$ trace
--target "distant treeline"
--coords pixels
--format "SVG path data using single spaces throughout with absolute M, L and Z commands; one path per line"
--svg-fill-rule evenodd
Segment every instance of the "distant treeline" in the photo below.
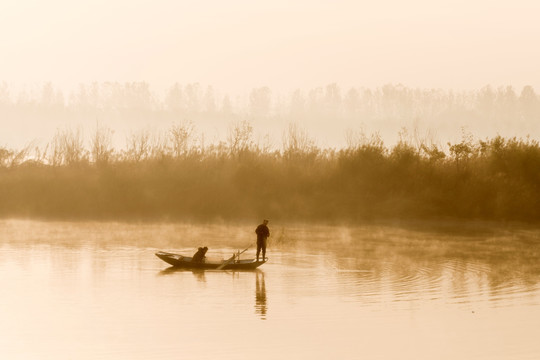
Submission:
M 65 93 L 50 83 L 34 88 L 13 91 L 7 83 L 0 83 L 0 120 L 20 137 L 32 129 L 34 134 L 53 136 L 48 130 L 63 124 L 94 124 L 99 123 L 117 130 L 132 129 L 148 124 L 169 126 L 173 122 L 185 120 L 193 121 L 201 129 L 222 128 L 232 121 L 249 120 L 262 129 L 281 128 L 290 122 L 308 124 L 311 130 L 319 139 L 336 127 L 342 129 L 363 127 L 372 132 L 390 129 L 391 135 L 402 126 L 412 127 L 414 122 L 418 122 L 422 128 L 441 132 L 435 136 L 459 136 L 459 128 L 466 127 L 474 133 L 492 136 L 498 133 L 522 136 L 529 134 L 537 137 L 540 133 L 540 97 L 530 85 L 517 90 L 510 86 L 494 87 L 488 86 L 472 91 L 457 91 L 437 89 L 416 89 L 390 84 L 374 89 L 355 87 L 343 89 L 337 83 L 306 90 L 299 89 L 285 94 L 276 93 L 267 87 L 256 88 L 243 95 L 229 95 L 213 88 L 196 83 L 174 84 L 162 94 L 156 94 L 147 82 L 118 83 L 117 82 L 82 84 L 75 90 Z M 6 141 L 0 138 L 0 145 Z
M 498 137 L 478 141 L 465 134 L 459 143 L 448 144 L 444 149 L 430 142 L 403 134 L 396 146 L 386 147 L 377 135 L 350 134 L 349 147 L 341 149 L 322 149 L 316 146 L 304 130 L 292 124 L 286 132 L 282 149 L 276 150 L 253 141 L 253 129 L 249 122 L 239 122 L 230 132 L 226 142 L 207 144 L 194 141 L 191 124 L 176 125 L 157 142 L 142 134 L 133 137 L 129 146 L 121 152 L 111 147 L 111 130 L 103 128 L 97 130 L 89 147 L 85 147 L 78 133 L 69 131 L 59 132 L 46 148 L 33 151 L 29 148 L 16 151 L 0 147 L 0 216 L 81 219 L 153 219 L 213 221 L 217 219 L 232 221 L 267 217 L 290 221 L 356 222 L 383 219 L 441 219 L 445 218 L 540 222 L 540 145 L 536 140 Z
M 492 120 L 507 121 L 540 119 L 540 97 L 530 85 L 517 90 L 510 86 L 493 87 L 488 85 L 478 90 L 468 91 L 458 91 L 438 89 L 416 89 L 400 85 L 388 84 L 375 89 L 351 87 L 345 90 L 335 83 L 307 90 L 298 89 L 287 94 L 276 94 L 268 87 L 253 88 L 248 94 L 232 96 L 218 91 L 211 86 L 203 86 L 199 83 L 173 84 L 164 95 L 157 95 L 146 81 L 126 83 L 106 82 L 80 85 L 77 89 L 65 94 L 51 83 L 46 83 L 41 86 L 15 91 L 6 83 L 0 83 L 0 112 L 2 116 L 46 118 L 51 115 L 58 117 L 86 116 L 93 120 L 101 115 L 108 117 L 130 117 L 133 121 L 150 116 L 156 119 L 166 118 L 172 115 L 189 118 L 194 121 L 207 117 L 245 115 L 260 118 L 276 116 L 283 117 L 292 116 L 297 120 L 305 115 L 308 119 L 319 118 L 354 117 L 387 119 L 395 117 L 409 119 L 417 117 L 465 117 L 469 119 L 488 118 Z

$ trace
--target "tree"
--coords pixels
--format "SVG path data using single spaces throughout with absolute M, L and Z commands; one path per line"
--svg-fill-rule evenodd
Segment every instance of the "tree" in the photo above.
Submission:
M 221 109 L 221 113 L 226 116 L 231 116 L 233 112 L 232 105 L 230 99 L 230 98 L 227 94 L 223 99 Z
M 182 112 L 185 108 L 185 104 L 183 94 L 181 87 L 178 83 L 175 83 L 170 89 L 167 94 L 165 100 L 165 106 L 167 110 L 176 113 Z
M 339 86 L 335 82 L 326 86 L 325 94 L 324 98 L 325 106 L 326 113 L 332 116 L 336 116 L 339 112 L 340 107 L 342 102 L 341 93 Z
M 254 147 L 253 139 L 253 127 L 247 120 L 244 120 L 233 123 L 229 128 L 227 139 L 229 149 L 231 154 L 237 155 L 241 152 L 249 150 Z
M 110 161 L 113 153 L 112 140 L 112 136 L 114 132 L 111 129 L 99 126 L 98 124 L 91 140 L 91 151 L 92 159 L 95 164 L 100 166 L 105 165 Z
M 249 98 L 250 114 L 256 117 L 267 117 L 270 111 L 271 101 L 271 90 L 267 87 L 257 88 L 252 90 Z
M 212 86 L 208 86 L 205 93 L 203 101 L 204 103 L 204 111 L 210 114 L 214 114 L 216 111 L 216 101 L 213 87 Z
M 360 97 L 359 93 L 355 88 L 351 88 L 347 93 L 344 100 L 345 110 L 347 115 L 351 117 L 355 117 L 359 111 L 360 109 Z
M 533 120 L 537 120 L 539 117 L 540 109 L 538 97 L 534 90 L 531 86 L 525 86 L 522 91 L 519 98 L 520 112 L 525 121 Z
M 183 122 L 178 124 L 173 125 L 170 130 L 170 137 L 173 149 L 173 153 L 176 158 L 180 157 L 187 154 L 189 149 L 190 144 L 193 140 L 194 130 L 194 126 L 192 122 Z
M 199 83 L 187 84 L 184 91 L 186 97 L 187 109 L 188 113 L 193 114 L 198 114 L 200 111 L 200 87 Z
M 479 92 L 477 96 L 476 108 L 480 115 L 480 116 L 489 120 L 492 120 L 495 104 L 495 100 L 496 96 L 492 88 L 489 85 L 482 88 Z

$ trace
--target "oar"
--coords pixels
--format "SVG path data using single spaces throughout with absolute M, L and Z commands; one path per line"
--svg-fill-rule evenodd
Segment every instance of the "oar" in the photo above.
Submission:
M 243 253 L 248 250 L 251 246 L 251 245 L 239 253 L 235 254 L 230 258 L 222 263 L 216 270 L 220 270 L 222 269 L 230 263 L 235 259 L 236 255 L 239 255 Z

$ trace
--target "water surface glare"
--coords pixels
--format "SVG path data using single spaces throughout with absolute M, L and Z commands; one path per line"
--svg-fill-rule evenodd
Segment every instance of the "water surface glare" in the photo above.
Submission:
M 272 235 L 268 251 L 269 262 L 256 271 L 203 271 L 175 270 L 153 255 L 158 249 L 192 255 L 198 246 L 208 246 L 210 257 L 228 258 L 232 252 L 254 242 L 253 226 L 150 224 L 44 222 L 24 220 L 1 220 L 0 225 L 0 359 L 190 359 L 330 359 L 540 359 L 538 336 L 540 320 L 540 230 L 474 228 L 434 230 L 426 228 L 378 226 L 345 227 L 271 226 Z M 245 253 L 245 258 L 254 257 L 252 248 Z

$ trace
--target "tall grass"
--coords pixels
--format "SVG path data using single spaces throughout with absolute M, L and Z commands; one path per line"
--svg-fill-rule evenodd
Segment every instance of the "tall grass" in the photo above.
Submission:
M 285 131 L 281 151 L 253 141 L 253 129 L 247 121 L 231 125 L 227 141 L 209 145 L 195 135 L 192 123 L 176 124 L 168 133 L 153 135 L 144 132 L 133 134 L 125 150 L 111 148 L 112 130 L 97 128 L 87 149 L 77 131 L 60 131 L 44 149 L 35 149 L 34 153 L 28 148 L 18 151 L 0 148 L 0 216 L 83 219 L 157 219 L 213 221 L 217 219 L 234 220 L 269 218 L 293 221 L 356 222 L 379 219 L 438 219 L 445 218 L 540 222 L 540 145 L 536 140 L 498 137 L 478 141 L 465 135 L 460 143 L 450 143 L 445 147 L 404 134 L 395 146 L 386 147 L 377 135 L 347 134 L 348 146 L 343 149 L 320 149 L 305 131 L 293 125 Z

